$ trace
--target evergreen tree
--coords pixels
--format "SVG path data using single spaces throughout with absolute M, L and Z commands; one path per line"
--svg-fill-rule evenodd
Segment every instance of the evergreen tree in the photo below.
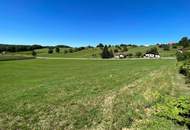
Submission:
M 109 51 L 107 45 L 105 45 L 103 49 L 102 54 L 101 53 L 102 58 L 109 58 L 110 56 L 109 55 Z
M 102 58 L 110 58 L 114 57 L 113 51 L 111 49 L 110 52 L 107 46 L 108 45 L 105 45 L 101 54 Z
M 188 38 L 189 37 L 184 37 L 179 41 L 179 45 L 183 46 L 183 48 L 189 47 L 190 46 L 190 42 Z
M 111 59 L 112 58 L 114 57 L 114 52 L 113 54 L 112 48 L 109 53 L 111 54 L 109 54 Z

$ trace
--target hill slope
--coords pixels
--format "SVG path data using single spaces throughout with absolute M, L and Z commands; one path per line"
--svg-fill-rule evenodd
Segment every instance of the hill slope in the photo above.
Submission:
M 72 58 L 99 58 L 102 51 L 100 48 L 86 48 L 83 50 L 75 52 L 69 53 L 71 52 L 65 53 L 65 50 L 70 50 L 67 48 L 60 48 L 60 53 L 53 52 L 55 53 L 51 54 L 48 54 L 48 49 L 46 48 L 44 49 L 40 49 L 36 50 L 37 54 L 37 56 L 42 57 L 55 57 Z M 176 51 L 176 49 L 170 48 L 170 50 L 168 51 L 163 50 L 163 48 L 160 48 L 156 46 L 149 46 L 147 47 L 143 46 L 139 46 L 137 47 L 128 47 L 128 49 L 127 53 L 132 53 L 134 57 L 137 51 L 138 52 L 142 52 L 143 54 L 146 53 L 147 50 L 153 47 L 157 47 L 159 52 L 162 58 L 163 57 L 175 57 Z M 32 52 L 31 51 L 27 51 L 25 52 L 18 52 L 15 54 L 19 55 L 31 55 Z M 111 49 L 113 50 L 116 49 L 112 47 Z M 14 54 L 16 53 L 12 53 Z

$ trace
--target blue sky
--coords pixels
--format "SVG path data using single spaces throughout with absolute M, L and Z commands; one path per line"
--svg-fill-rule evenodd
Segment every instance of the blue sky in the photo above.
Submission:
M 37 44 L 48 45 L 65 44 L 73 46 L 95 45 L 100 42 L 110 44 L 122 43 L 151 44 L 161 42 L 163 43 L 177 41 L 183 36 L 190 36 L 190 0 L 1 0 L 0 9 L 0 43 L 17 44 Z

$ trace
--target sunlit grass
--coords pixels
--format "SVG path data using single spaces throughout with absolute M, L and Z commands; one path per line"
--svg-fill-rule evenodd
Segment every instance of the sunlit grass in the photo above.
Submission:
M 147 116 L 146 110 L 159 101 L 160 94 L 161 96 L 168 95 L 178 96 L 183 91 L 183 87 L 181 78 L 180 80 L 176 73 L 175 60 L 147 60 L 125 61 L 103 61 L 57 60 L 29 60 L 25 61 L 9 61 L 0 63 L 0 94 L 0 128 L 5 129 L 106 129 L 135 128 L 148 127 L 155 128 L 159 125 L 159 121 L 147 126 L 151 118 L 155 119 L 157 117 Z M 166 125 L 168 129 L 174 128 L 175 124 L 171 123 Z M 162 121 L 159 126 L 164 129 L 164 125 L 161 125 Z M 147 125 L 140 125 L 145 123 Z M 137 123 L 139 121 L 142 123 Z

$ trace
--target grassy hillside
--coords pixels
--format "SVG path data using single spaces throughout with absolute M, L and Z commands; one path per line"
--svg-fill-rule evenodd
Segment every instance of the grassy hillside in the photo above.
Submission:
M 67 48 L 60 48 L 60 53 L 53 52 L 55 53 L 51 54 L 48 54 L 48 49 L 46 48 L 44 49 L 42 49 L 36 50 L 37 54 L 37 56 L 42 57 L 57 57 L 72 58 L 90 58 L 94 57 L 91 55 L 95 54 L 97 56 L 95 56 L 96 58 L 100 57 L 101 50 L 98 48 L 88 48 L 84 50 L 76 52 L 70 53 L 65 54 L 64 51 L 65 50 L 70 50 Z M 19 52 L 16 54 L 23 55 L 31 55 L 32 52 L 30 51 L 26 51 L 28 52 Z
M 60 49 L 60 53 L 53 52 L 55 53 L 51 54 L 48 54 L 48 49 L 46 48 L 44 49 L 42 49 L 36 50 L 37 54 L 37 56 L 42 57 L 56 57 L 73 58 L 98 58 L 100 57 L 101 49 L 99 48 L 87 48 L 81 51 L 70 53 L 65 54 L 64 51 L 64 50 L 68 50 L 68 48 L 62 48 Z M 133 53 L 134 57 L 137 51 L 138 52 L 142 52 L 143 54 L 147 52 L 146 51 L 152 47 L 156 47 L 155 46 L 151 46 L 145 47 L 146 46 L 141 47 L 143 46 L 139 46 L 137 47 L 128 47 L 128 53 Z M 175 57 L 176 51 L 176 49 L 169 48 L 171 49 L 168 51 L 164 51 L 163 48 L 161 48 L 157 47 L 159 52 L 162 58 L 163 57 Z M 28 52 L 19 52 L 15 54 L 22 55 L 31 55 L 32 52 L 30 51 L 26 51 Z M 114 50 L 113 46 L 111 49 Z
M 163 48 L 161 48 L 157 47 L 160 55 L 162 57 L 174 57 L 176 53 L 176 49 L 170 48 L 170 50 L 168 51 L 163 50 Z M 144 47 L 138 46 L 140 47 L 135 47 L 129 48 L 129 51 L 127 52 L 135 54 L 137 52 L 147 53 L 146 52 L 147 50 L 153 47 L 156 47 L 154 46 L 147 46 L 149 47 L 142 46 Z
M 184 84 L 184 80 L 177 73 L 175 64 L 176 60 L 146 60 L 124 61 L 92 61 L 88 60 L 84 61 L 77 60 L 27 60 L 25 61 L 11 61 L 1 62 L 0 69 L 1 70 L 0 77 L 0 129 L 68 129 L 91 129 L 119 129 L 126 128 L 159 130 L 168 129 L 184 129 L 186 128 L 174 124 L 172 121 L 158 117 L 153 114 L 152 106 L 161 101 L 161 97 L 166 96 L 164 95 L 177 97 L 181 95 L 189 95 L 189 90 Z

